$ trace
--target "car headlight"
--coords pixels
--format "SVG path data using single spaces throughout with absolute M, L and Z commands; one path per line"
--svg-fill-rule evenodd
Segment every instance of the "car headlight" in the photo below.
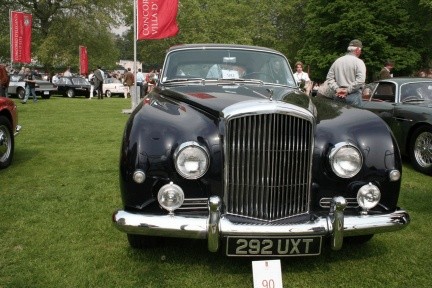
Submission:
M 185 142 L 179 146 L 174 154 L 174 161 L 175 167 L 178 173 L 183 177 L 187 179 L 197 179 L 203 176 L 207 172 L 209 165 L 209 154 L 206 148 L 200 145 L 199 143 L 191 141 L 192 142 Z
M 340 142 L 331 150 L 329 158 L 331 167 L 334 173 L 338 176 L 342 178 L 350 178 L 355 176 L 361 169 L 363 161 L 362 155 L 358 148 L 351 144 L 347 142 Z

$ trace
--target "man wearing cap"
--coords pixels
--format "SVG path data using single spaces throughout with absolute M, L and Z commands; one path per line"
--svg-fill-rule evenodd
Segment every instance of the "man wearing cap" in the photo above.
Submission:
M 334 93 L 334 99 L 342 101 L 354 106 L 362 106 L 362 101 L 361 90 L 365 84 L 366 74 L 366 67 L 363 61 L 359 59 L 362 49 L 362 41 L 355 39 L 350 42 L 345 55 L 337 59 L 331 66 L 327 75 L 327 80 L 329 87 Z
M 385 79 L 392 78 L 393 76 L 391 73 L 392 68 L 393 70 L 394 64 L 391 60 L 387 60 L 384 67 L 381 70 L 379 75 L 379 79 Z

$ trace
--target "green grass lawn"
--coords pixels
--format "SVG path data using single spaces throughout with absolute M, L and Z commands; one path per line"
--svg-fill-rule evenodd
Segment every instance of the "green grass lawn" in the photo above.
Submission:
M 114 210 L 121 207 L 118 179 L 118 160 L 123 129 L 128 116 L 121 111 L 131 107 L 131 100 L 117 97 L 102 100 L 81 98 L 64 98 L 55 96 L 50 99 L 24 105 L 17 101 L 22 132 L 16 139 L 15 157 L 12 166 L 0 172 L 0 287 L 224 287 L 253 287 L 252 259 L 227 258 L 222 251 L 216 254 L 208 252 L 205 241 L 193 240 L 168 241 L 166 245 L 152 250 L 138 251 L 129 248 L 125 235 L 112 226 L 111 215 Z M 432 178 L 415 172 L 409 164 L 405 164 L 403 174 L 403 185 L 399 205 L 411 213 L 412 221 L 406 230 L 376 235 L 369 243 L 358 246 L 345 244 L 341 251 L 332 251 L 326 246 L 319 257 L 285 258 L 281 260 L 284 287 L 430 287 L 432 283 L 432 231 L 430 221 L 432 217 Z

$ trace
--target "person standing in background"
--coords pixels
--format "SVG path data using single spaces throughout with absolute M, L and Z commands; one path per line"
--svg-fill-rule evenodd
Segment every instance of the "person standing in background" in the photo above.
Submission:
M 131 87 L 133 86 L 134 82 L 134 76 L 132 72 L 131 73 L 131 68 L 128 68 L 127 71 L 124 76 L 124 84 L 127 88 L 125 89 L 124 96 L 126 98 L 129 96 L 127 95 L 131 93 Z
M 94 82 L 94 88 L 97 94 L 98 98 L 99 99 L 103 99 L 103 88 L 104 72 L 102 71 L 100 66 L 98 66 L 97 69 L 94 70 L 94 78 L 93 76 Z
M 355 39 L 350 42 L 345 55 L 336 59 L 330 68 L 327 75 L 327 80 L 329 88 L 333 91 L 333 99 L 348 103 L 349 104 L 355 106 L 362 106 L 362 95 L 361 91 L 365 84 L 366 76 L 366 67 L 363 61 L 359 57 L 361 54 L 363 46 L 360 40 Z
M 139 68 L 137 73 L 136 76 L 136 82 L 138 87 L 139 85 L 140 89 L 140 98 L 142 98 L 144 94 L 144 87 L 145 79 L 144 74 L 143 74 L 141 69 Z
M 94 74 L 92 71 L 88 76 L 88 80 L 91 86 L 90 87 L 90 94 L 89 99 L 92 99 L 94 96 Z
M 379 80 L 384 79 L 392 78 L 393 76 L 393 74 L 391 74 L 391 70 L 394 68 L 394 64 L 393 61 L 387 60 L 385 63 L 384 67 L 381 70 L 379 76 Z
M 71 71 L 69 70 L 71 69 L 69 66 L 63 74 L 63 76 L 67 77 L 71 77 L 72 75 Z
M 35 90 L 36 85 L 35 76 L 33 72 L 33 71 L 30 70 L 30 68 L 25 68 L 24 78 L 25 84 L 25 96 L 22 102 L 22 104 L 26 104 L 30 94 L 32 94 L 34 103 L 37 103 L 37 98 Z
M 295 71 L 294 75 L 294 79 L 298 85 L 302 88 L 307 86 L 310 82 L 309 74 L 303 71 L 303 63 L 299 61 L 295 64 L 296 73 Z

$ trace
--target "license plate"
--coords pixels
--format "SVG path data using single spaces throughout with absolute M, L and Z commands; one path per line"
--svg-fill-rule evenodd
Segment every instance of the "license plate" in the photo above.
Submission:
M 227 241 L 226 256 L 263 256 L 272 257 L 306 256 L 319 255 L 321 252 L 322 237 L 318 236 L 302 237 L 304 236 L 284 237 L 236 237 L 228 236 Z
M 47 95 L 49 94 L 49 91 L 44 91 L 44 94 Z

